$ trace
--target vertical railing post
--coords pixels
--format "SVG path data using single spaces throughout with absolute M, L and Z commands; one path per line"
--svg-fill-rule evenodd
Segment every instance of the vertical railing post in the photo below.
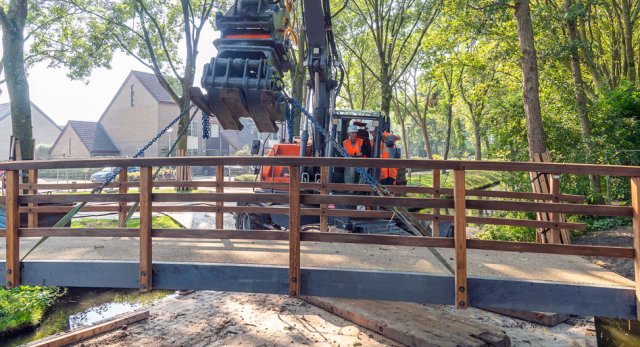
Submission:
M 140 184 L 139 188 L 140 200 L 140 228 L 139 232 L 140 246 L 140 291 L 150 291 L 152 288 L 152 240 L 151 236 L 152 230 L 152 167 L 140 167 Z
M 128 187 L 127 183 L 128 179 L 128 167 L 123 167 L 119 175 L 119 194 L 128 194 Z M 120 228 L 126 227 L 126 219 L 128 212 L 128 206 L 126 201 L 119 202 L 118 224 Z
M 323 195 L 328 195 L 328 190 L 327 185 L 329 181 L 328 177 L 329 177 L 329 166 L 322 166 L 320 169 L 320 180 L 321 185 L 320 194 Z M 326 213 L 327 204 L 320 204 L 320 232 L 328 232 L 328 217 Z
M 224 165 L 218 165 L 216 169 L 216 193 L 224 193 Z M 215 203 L 217 207 L 215 221 L 216 225 L 216 229 L 220 230 L 224 228 L 224 215 L 220 208 L 225 205 L 223 201 L 219 201 Z
M 561 234 L 561 230 L 555 227 L 550 229 L 550 235 L 547 236 L 548 243 L 555 244 L 562 244 Z M 557 195 L 560 193 L 560 176 L 556 175 L 551 175 L 550 188 L 550 194 Z M 550 220 L 556 223 L 560 222 L 560 213 L 556 212 L 552 212 L 550 215 Z M 552 203 L 558 202 L 555 199 L 555 198 L 552 201 Z
M 441 197 L 439 192 L 441 181 L 441 173 L 439 169 L 433 169 L 433 187 L 435 191 L 433 195 L 434 200 Z M 431 236 L 435 237 L 439 237 L 440 235 L 439 220 L 438 216 L 440 215 L 440 209 L 438 208 L 433 209 L 433 213 L 435 217 L 432 226 L 432 234 Z
M 6 235 L 6 288 L 13 288 L 20 285 L 20 271 L 19 248 L 19 231 L 20 225 L 19 202 L 19 191 L 20 177 L 18 169 L 6 172 Z
M 28 228 L 38 228 L 38 212 L 33 209 L 37 207 L 37 203 L 29 203 L 28 206 L 29 210 L 28 215 Z M 34 186 L 38 181 L 38 169 L 29 169 L 29 185 L 28 194 L 37 195 L 38 191 Z
M 290 232 L 289 237 L 289 292 L 290 296 L 299 298 L 300 294 L 300 230 L 301 226 L 300 203 L 300 166 L 290 166 L 289 189 L 289 228 Z
M 640 319 L 640 177 L 634 177 L 630 179 L 631 194 L 631 198 L 633 213 L 633 245 L 635 252 L 634 260 L 635 278 L 636 308 L 637 319 Z
M 455 269 L 455 292 L 456 308 L 461 308 L 466 309 L 468 306 L 467 268 L 466 251 L 466 209 L 465 174 L 465 170 L 454 170 L 454 232 L 455 260 L 456 264 Z

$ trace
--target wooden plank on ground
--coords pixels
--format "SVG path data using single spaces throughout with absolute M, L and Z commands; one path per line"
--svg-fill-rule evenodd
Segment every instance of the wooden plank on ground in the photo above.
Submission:
M 336 298 L 304 297 L 302 299 L 329 312 L 405 345 L 410 346 L 510 346 L 510 338 L 498 328 L 476 322 L 462 320 L 457 317 L 450 316 L 442 310 L 438 310 L 435 306 L 401 302 L 359 300 Z
M 111 320 L 97 325 L 81 329 L 67 332 L 60 335 L 56 335 L 52 337 L 48 337 L 28 344 L 24 347 L 58 347 L 80 342 L 80 341 L 97 336 L 140 321 L 149 318 L 149 311 L 147 310 L 140 312 L 135 312 L 122 315 Z
M 488 308 L 478 307 L 484 310 L 493 312 L 507 316 L 516 318 L 524 320 L 538 324 L 547 326 L 552 327 L 557 325 L 565 321 L 571 317 L 567 314 L 552 313 L 546 312 L 535 312 L 516 310 L 504 309 Z

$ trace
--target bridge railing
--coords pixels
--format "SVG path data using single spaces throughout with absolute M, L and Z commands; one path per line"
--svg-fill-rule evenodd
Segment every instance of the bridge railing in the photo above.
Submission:
M 99 159 L 52 161 L 0 162 L 0 170 L 6 170 L 6 197 L 0 197 L 0 203 L 6 206 L 6 230 L 0 230 L 0 237 L 6 237 L 6 287 L 21 285 L 20 237 L 139 237 L 139 288 L 144 291 L 153 289 L 153 238 L 276 240 L 289 241 L 288 294 L 298 297 L 301 291 L 300 245 L 303 241 L 446 248 L 453 248 L 455 255 L 453 303 L 459 308 L 469 307 L 469 294 L 474 288 L 469 288 L 467 272 L 467 249 L 527 252 L 566 255 L 597 256 L 634 259 L 636 265 L 635 312 L 640 291 L 639 277 L 640 227 L 640 167 L 521 162 L 442 161 L 280 157 L 191 157 L 185 158 Z M 563 230 L 585 230 L 585 224 L 562 221 L 561 214 L 612 216 L 633 218 L 634 247 L 616 247 L 491 241 L 467 238 L 467 224 L 494 224 L 541 228 L 548 231 L 550 241 L 557 240 Z M 328 232 L 328 217 L 397 218 L 389 206 L 411 207 L 419 210 L 412 215 L 420 221 L 450 221 L 455 225 L 454 238 L 351 234 Z M 344 194 L 345 191 L 369 191 L 368 185 L 329 183 L 328 167 L 356 167 L 372 168 L 410 168 L 433 171 L 433 186 L 392 186 L 388 189 L 396 195 L 386 197 Z M 118 188 L 118 193 L 92 195 L 81 192 L 66 194 L 38 194 L 39 191 L 68 189 L 79 190 L 96 188 L 96 183 L 58 184 L 38 183 L 38 169 L 89 168 L 90 167 L 140 167 L 140 182 L 127 182 L 127 169 L 120 176 L 120 181 L 109 184 L 106 188 Z M 559 175 L 604 175 L 628 177 L 631 183 L 632 206 L 584 205 L 584 197 L 559 193 Z M 513 171 L 536 172 L 547 176 L 554 190 L 549 194 L 468 189 L 464 183 L 467 171 Z M 73 204 L 86 202 L 83 212 L 117 212 L 120 216 L 120 228 L 46 228 L 38 226 L 38 214 L 69 212 Z M 151 227 L 153 212 L 208 212 L 216 214 L 216 229 L 160 229 Z M 253 166 L 289 166 L 289 179 L 287 183 L 267 182 L 235 182 L 223 180 L 224 167 L 230 165 Z M 224 213 L 250 213 L 288 216 L 288 230 L 224 230 L 223 219 Z M 195 181 L 153 181 L 154 167 L 180 165 L 217 167 L 215 180 Z M 468 210 L 522 211 L 551 214 L 549 221 L 470 216 Z M 154 193 L 154 187 L 190 187 L 209 188 L 212 192 L 187 194 L 181 193 Z M 122 222 L 133 202 L 139 203 L 140 228 L 126 228 Z M 319 232 L 300 231 L 302 216 L 319 216 Z M 321 175 L 313 182 L 301 181 L 300 170 L 306 166 L 321 167 Z M 441 188 L 440 170 L 453 170 L 453 188 Z M 225 192 L 223 188 L 257 188 L 274 190 L 259 194 L 251 193 Z M 361 205 L 373 208 L 368 210 L 335 208 L 334 205 Z M 245 204 L 265 203 L 271 206 L 228 206 L 231 202 Z M 26 227 L 20 223 L 20 214 L 28 215 Z M 134 194 L 130 188 L 138 188 Z

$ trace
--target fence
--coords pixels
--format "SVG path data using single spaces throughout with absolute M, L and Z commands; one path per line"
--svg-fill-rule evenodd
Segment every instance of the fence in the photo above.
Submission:
M 7 224 L 0 237 L 6 237 L 6 285 L 11 288 L 21 284 L 46 284 L 71 286 L 124 287 L 136 286 L 145 291 L 155 288 L 228 290 L 279 293 L 287 293 L 292 296 L 317 295 L 454 304 L 459 308 L 479 306 L 631 318 L 637 318 L 638 273 L 640 244 L 640 167 L 522 162 L 442 161 L 280 157 L 176 157 L 170 158 L 108 159 L 0 163 L 0 170 L 7 170 L 7 192 L 0 202 L 6 205 Z M 592 286 L 467 277 L 467 249 L 626 258 L 634 259 L 636 266 L 636 288 Z M 406 273 L 370 272 L 329 269 L 300 269 L 301 242 L 326 242 L 440 248 L 454 248 L 455 270 L 453 276 Z M 583 197 L 574 195 L 472 190 L 465 187 L 465 175 L 469 170 L 538 172 L 550 175 L 609 175 L 630 179 L 632 206 L 583 205 Z M 585 230 L 584 224 L 560 221 L 560 214 L 621 216 L 633 218 L 634 248 L 507 242 L 466 239 L 467 223 L 523 226 L 548 229 L 553 239 L 564 229 Z M 272 240 L 288 241 L 289 263 L 287 268 L 193 264 L 153 263 L 153 238 Z M 139 263 L 66 262 L 20 262 L 20 237 L 130 237 L 139 239 Z M 451 221 L 455 226 L 454 238 L 351 234 L 327 232 L 329 218 L 343 216 L 362 218 L 396 218 L 385 206 L 413 207 L 421 210 L 412 213 L 415 219 L 427 221 Z M 430 187 L 389 186 L 396 195 L 386 197 L 343 194 L 339 192 L 370 190 L 367 185 L 329 183 L 328 167 L 400 167 L 434 171 L 434 185 Z M 118 188 L 118 193 L 97 195 L 77 194 L 37 195 L 40 189 L 90 189 L 96 184 L 37 184 L 38 169 L 115 167 L 140 167 L 140 182 L 127 182 L 125 169 L 119 181 L 108 186 Z M 84 212 L 118 212 L 122 221 L 132 203 L 139 202 L 140 227 L 100 229 L 41 228 L 37 226 L 39 213 L 62 213 L 70 210 L 71 206 L 39 206 L 52 203 L 72 204 L 87 202 Z M 216 229 L 152 229 L 152 212 L 179 212 L 212 212 L 216 214 Z M 224 213 L 242 213 L 288 215 L 289 231 L 269 230 L 224 230 L 222 222 Z M 276 165 L 289 167 L 289 182 L 230 182 L 223 179 L 224 165 L 253 166 Z M 218 175 L 214 181 L 154 182 L 151 175 L 155 166 L 216 166 Z M 551 212 L 551 221 L 544 221 L 468 216 L 467 210 Z M 216 190 L 211 193 L 153 193 L 153 187 L 208 187 Z M 321 232 L 302 232 L 300 222 L 302 216 L 319 216 Z M 301 182 L 300 167 L 321 167 L 321 174 L 317 182 Z M 224 192 L 226 187 L 275 189 L 279 191 L 260 194 Z M 453 170 L 454 188 L 440 188 L 439 170 Z M 331 207 L 331 205 L 364 205 L 379 208 L 365 211 Z M 257 206 L 224 206 L 228 202 L 272 204 Z M 28 173 L 29 183 L 20 183 L 20 170 Z M 28 214 L 28 226 L 20 225 L 20 214 Z M 187 206 L 181 204 L 198 202 L 210 205 Z M 131 187 L 138 187 L 137 194 L 128 193 Z M 444 208 L 454 214 L 442 214 Z

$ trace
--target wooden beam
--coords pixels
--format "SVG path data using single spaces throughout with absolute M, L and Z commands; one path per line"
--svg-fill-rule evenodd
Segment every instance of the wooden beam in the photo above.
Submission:
M 216 193 L 224 193 L 224 185 L 223 187 L 224 179 L 224 165 L 218 165 L 216 168 Z M 224 214 L 221 209 L 216 212 L 215 218 L 216 228 L 219 229 L 224 229 Z M 216 202 L 216 206 L 220 207 L 224 206 L 224 201 L 220 201 Z
M 435 191 L 432 198 L 438 199 L 440 196 L 439 189 L 441 185 L 441 173 L 439 169 L 435 169 L 433 172 L 433 187 Z M 432 222 L 432 235 L 430 236 L 439 237 L 440 235 L 440 231 L 439 222 L 437 219 Z M 432 213 L 436 216 L 440 215 L 440 208 L 434 208 Z
M 97 336 L 149 318 L 149 310 L 144 310 L 146 311 L 128 313 L 116 317 L 106 322 L 93 326 L 76 330 L 69 331 L 61 335 L 57 335 L 53 337 L 49 337 L 27 344 L 26 347 L 60 347 L 80 342 L 83 340 Z
M 558 228 L 551 228 L 547 236 L 548 243 L 553 244 L 562 244 L 561 234 L 561 230 Z M 559 194 L 560 190 L 560 177 L 556 175 L 552 175 L 550 183 L 550 194 Z M 557 223 L 560 222 L 560 214 L 557 212 L 551 212 L 550 215 L 550 221 Z
M 455 254 L 455 304 L 456 308 L 466 309 L 468 305 L 467 266 L 466 248 L 467 246 L 466 234 L 465 177 L 465 170 L 454 170 L 454 232 Z
M 296 298 L 300 296 L 300 233 L 301 229 L 300 198 L 300 166 L 290 166 L 289 187 L 289 295 Z
M 32 209 L 28 214 L 28 226 L 31 228 L 38 228 L 38 213 Z M 29 185 L 33 185 L 37 184 L 38 178 L 38 169 L 31 169 L 28 174 L 29 178 Z M 26 194 L 30 194 L 37 195 L 38 193 L 37 189 L 30 188 Z M 31 203 L 27 205 L 30 208 L 36 207 L 38 205 L 35 203 Z
M 141 291 L 150 291 L 152 288 L 152 188 L 152 168 L 143 166 L 140 172 L 140 232 L 139 239 L 140 247 L 140 278 L 139 282 Z
M 320 194 L 324 195 L 328 195 L 329 191 L 327 185 L 329 182 L 329 167 L 323 165 L 320 169 L 320 180 L 321 185 Z M 328 232 L 328 217 L 325 212 L 328 205 L 326 204 L 320 204 L 320 232 Z
M 636 313 L 640 320 L 640 177 L 634 177 L 630 179 L 631 195 L 631 199 L 633 211 L 633 244 L 635 252 L 634 262 L 635 276 Z
M 128 188 L 126 184 L 128 180 L 128 167 L 123 167 L 119 175 L 119 194 L 128 194 Z M 128 209 L 127 202 L 123 201 L 119 201 L 118 224 L 119 227 L 125 227 L 127 214 L 128 214 Z
M 192 166 L 232 165 L 247 166 L 286 166 L 290 165 L 301 166 L 367 167 L 376 168 L 392 167 L 399 168 L 411 168 L 427 170 L 439 169 L 444 170 L 503 171 L 538 172 L 553 174 L 606 175 L 632 177 L 640 177 L 640 167 L 633 166 L 560 163 L 483 161 L 432 160 L 410 159 L 398 159 L 391 161 L 383 159 L 365 158 L 341 158 L 279 157 L 244 157 L 238 156 L 210 157 L 201 157 L 139 158 L 103 158 L 13 162 L 0 162 L 0 170 L 54 169 L 63 168 L 90 168 L 112 166 L 118 167 L 147 166 L 179 166 L 183 165 Z
M 20 176 L 19 171 L 6 171 L 6 232 L 6 288 L 13 288 L 19 286 L 21 277 L 20 275 L 19 240 L 20 217 L 19 212 L 19 190 Z

